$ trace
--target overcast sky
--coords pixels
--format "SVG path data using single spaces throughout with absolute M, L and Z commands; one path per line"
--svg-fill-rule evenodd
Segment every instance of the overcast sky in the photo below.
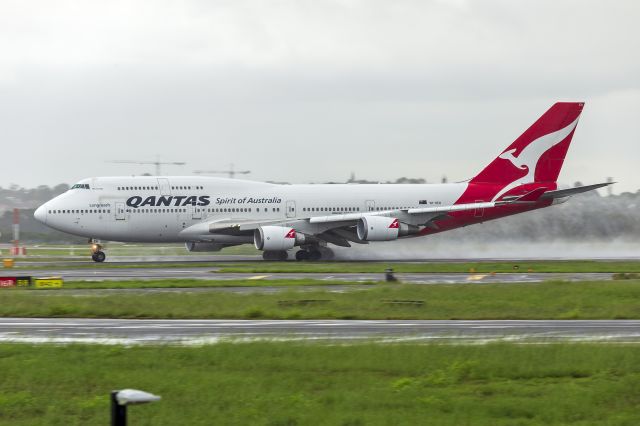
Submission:
M 422 177 L 434 183 L 446 174 L 451 181 L 471 178 L 557 100 L 587 102 L 560 178 L 564 182 L 596 183 L 612 175 L 619 183 L 614 192 L 640 189 L 640 1 L 444 1 L 323 1 L 317 0 L 231 1 L 53 1 L 5 0 L 0 1 L 0 186 L 72 183 L 88 176 L 152 173 L 154 167 L 106 163 L 109 159 L 185 161 L 188 165 L 165 167 L 163 174 L 188 174 L 197 169 L 223 169 L 233 162 L 238 169 L 252 169 L 251 179 L 302 182 L 345 180 L 352 171 L 360 178 L 388 180 L 402 176 Z

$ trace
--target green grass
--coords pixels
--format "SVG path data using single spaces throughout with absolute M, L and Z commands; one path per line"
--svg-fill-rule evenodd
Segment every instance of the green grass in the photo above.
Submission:
M 414 263 L 372 262 L 326 262 L 322 263 L 310 262 L 244 262 L 215 264 L 219 272 L 272 273 L 285 272 L 352 273 L 382 272 L 387 268 L 393 268 L 395 272 L 404 273 L 467 273 L 471 272 L 486 273 L 541 272 L 539 273 L 582 272 L 626 273 L 640 272 L 640 261 L 594 261 L 583 260 L 579 261 L 549 261 L 457 262 L 418 262 Z
M 483 346 L 429 345 L 382 345 L 364 344 L 345 346 L 281 343 L 223 344 L 197 348 L 161 347 L 58 346 L 0 345 L 0 423 L 8 425 L 96 425 L 109 423 L 109 392 L 113 389 L 138 388 L 162 395 L 162 400 L 156 403 L 129 408 L 129 423 L 137 425 L 375 425 L 536 425 L 577 424 L 640 425 L 640 349 L 636 346 L 581 344 L 526 345 L 493 344 Z
M 240 294 L 216 291 L 192 293 L 131 293 L 126 295 L 105 293 L 73 295 L 73 291 L 47 290 L 38 291 L 13 289 L 0 291 L 0 317 L 87 317 L 124 318 L 200 318 L 349 319 L 607 319 L 640 318 L 640 280 L 625 280 L 623 281 L 570 283 L 564 282 L 547 282 L 539 284 L 476 284 L 454 285 L 376 285 L 363 290 L 344 291 L 287 289 L 276 293 L 259 293 L 253 292 Z M 329 302 L 301 306 L 291 303 L 284 306 L 278 302 L 300 300 L 321 299 Z M 425 302 L 422 306 L 388 304 L 388 300 L 408 300 Z
M 58 258 L 44 259 L 37 259 L 37 261 L 65 261 L 65 268 L 92 268 L 96 269 L 109 268 L 179 268 L 199 266 L 208 266 L 221 273 L 383 273 L 386 268 L 391 268 L 398 273 L 516 273 L 528 272 L 543 273 L 640 273 L 640 261 L 569 261 L 475 262 L 426 262 L 404 263 L 382 262 L 298 262 L 294 261 L 280 262 L 249 261 L 229 262 L 174 262 L 170 263 L 149 261 L 134 264 L 108 263 L 97 264 L 88 260 L 67 260 Z M 30 264 L 29 258 L 15 260 L 16 269 L 52 269 L 49 265 L 42 266 Z M 69 266 L 67 262 L 78 262 Z
M 221 287 L 266 287 L 277 286 L 281 287 L 288 286 L 314 286 L 357 285 L 374 285 L 374 282 L 355 282 L 333 281 L 306 279 L 281 279 L 271 280 L 255 279 L 249 280 L 245 279 L 241 280 L 211 280 L 189 279 L 157 279 L 159 280 L 132 281 L 64 281 L 64 289 L 112 289 L 137 288 L 141 289 L 148 288 L 198 288 Z M 33 290 L 40 291 L 57 291 L 48 289 L 37 289 L 33 288 Z

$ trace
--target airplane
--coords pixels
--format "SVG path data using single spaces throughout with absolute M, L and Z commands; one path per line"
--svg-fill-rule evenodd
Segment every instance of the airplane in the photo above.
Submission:
M 610 182 L 559 190 L 557 179 L 584 106 L 583 102 L 557 102 L 530 127 L 472 179 L 456 183 L 428 184 L 275 184 L 243 180 L 198 176 L 175 177 L 151 176 L 87 178 L 74 185 L 66 192 L 40 206 L 34 213 L 35 218 L 49 227 L 71 234 L 88 237 L 94 262 L 103 262 L 106 258 L 101 241 L 169 243 L 182 242 L 190 252 L 218 251 L 226 247 L 250 243 L 263 252 L 264 260 L 287 260 L 290 250 L 296 247 L 295 260 L 316 260 L 332 258 L 331 246 L 349 247 L 353 244 L 362 244 L 423 236 L 530 211 L 567 201 L 569 196 L 607 186 Z

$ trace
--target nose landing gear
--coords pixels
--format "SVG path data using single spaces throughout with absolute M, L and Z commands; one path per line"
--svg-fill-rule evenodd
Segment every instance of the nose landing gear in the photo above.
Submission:
M 93 261 L 99 263 L 104 262 L 106 258 L 106 254 L 102 251 L 103 247 L 99 242 L 96 242 L 92 240 L 90 240 L 92 256 L 91 256 Z

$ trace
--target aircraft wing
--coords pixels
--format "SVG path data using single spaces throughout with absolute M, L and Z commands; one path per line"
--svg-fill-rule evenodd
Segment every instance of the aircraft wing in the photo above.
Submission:
M 487 209 L 513 204 L 535 203 L 539 200 L 562 198 L 606 186 L 612 183 L 601 183 L 581 187 L 559 190 L 546 191 L 546 188 L 537 188 L 523 195 L 506 197 L 498 201 L 469 203 L 450 205 L 393 210 L 358 212 L 301 218 L 266 220 L 227 218 L 203 221 L 183 230 L 180 234 L 197 239 L 205 239 L 214 234 L 241 235 L 251 235 L 254 230 L 262 226 L 286 226 L 293 227 L 298 231 L 318 238 L 337 245 L 349 246 L 349 242 L 364 244 L 368 242 L 359 240 L 353 229 L 360 219 L 366 216 L 379 216 L 394 217 L 404 223 L 411 225 L 432 227 L 437 229 L 436 220 L 444 218 L 450 213 L 454 212 Z
M 458 211 L 463 211 L 496 207 L 498 205 L 502 205 L 514 202 L 500 202 L 487 202 L 460 204 L 456 205 L 432 207 L 405 209 L 397 210 L 375 211 L 360 213 L 352 213 L 324 216 L 319 216 L 308 218 L 309 222 L 313 224 L 337 222 L 343 222 L 356 221 L 365 216 L 387 216 L 400 213 L 411 215 L 431 215 L 440 216 L 447 213 Z
M 517 199 L 508 201 L 485 202 L 396 210 L 374 211 L 318 216 L 307 218 L 265 220 L 257 220 L 226 218 L 213 221 L 205 220 L 181 231 L 181 235 L 197 239 L 206 239 L 213 234 L 242 235 L 250 235 L 253 231 L 261 226 L 290 226 L 303 233 L 316 236 L 338 245 L 346 245 L 345 240 L 357 243 L 362 243 L 349 228 L 355 226 L 360 218 L 367 216 L 393 216 L 404 222 L 415 225 L 436 226 L 431 222 L 435 219 L 444 217 L 451 212 L 490 208 L 498 206 L 517 202 Z

